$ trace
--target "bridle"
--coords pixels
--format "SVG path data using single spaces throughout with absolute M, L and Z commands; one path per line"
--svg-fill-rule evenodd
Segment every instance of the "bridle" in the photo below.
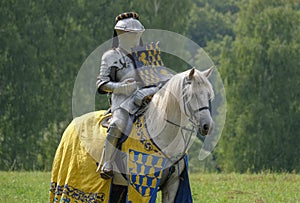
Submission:
M 195 128 L 198 129 L 201 127 L 197 124 L 196 119 L 194 115 L 198 112 L 200 112 L 204 110 L 209 110 L 211 113 L 211 102 L 209 99 L 209 106 L 206 106 L 200 107 L 195 110 L 194 111 L 191 105 L 189 100 L 188 102 L 188 97 L 185 91 L 186 91 L 186 86 L 191 84 L 191 82 L 189 79 L 185 78 L 185 79 L 182 86 L 183 90 L 183 99 L 184 113 L 189 119 L 189 120 L 192 124 L 192 128 L 188 128 L 187 126 L 182 126 L 167 119 L 164 120 L 169 124 L 173 125 L 179 128 L 182 138 L 183 139 L 185 143 L 183 152 L 186 152 L 191 140 L 192 134 L 194 131 L 195 133 Z M 180 158 L 176 160 L 173 164 L 174 165 L 176 164 L 185 157 L 186 153 L 182 154 Z M 184 131 L 189 132 L 190 134 L 189 138 L 187 140 L 186 137 L 184 135 Z M 167 155 L 163 153 L 164 155 L 168 160 L 172 161 L 172 156 L 171 158 Z M 188 115 L 191 114 L 190 116 Z
M 197 112 L 200 112 L 204 110 L 209 110 L 211 114 L 211 100 L 209 100 L 209 106 L 198 107 L 195 111 L 192 107 L 189 101 L 188 102 L 188 97 L 185 91 L 186 91 L 186 86 L 191 84 L 191 81 L 188 79 L 186 77 L 183 83 L 183 100 L 184 114 L 188 117 L 190 122 L 192 123 L 194 127 L 200 127 L 197 124 L 196 120 L 195 115 Z

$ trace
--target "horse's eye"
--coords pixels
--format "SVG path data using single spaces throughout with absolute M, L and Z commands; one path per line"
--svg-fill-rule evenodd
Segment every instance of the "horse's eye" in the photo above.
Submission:
M 212 97 L 211 93 L 208 93 L 208 98 L 210 101 Z

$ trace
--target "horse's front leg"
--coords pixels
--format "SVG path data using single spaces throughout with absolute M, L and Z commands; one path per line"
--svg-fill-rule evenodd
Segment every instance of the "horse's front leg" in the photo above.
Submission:
M 179 163 L 175 165 L 175 170 L 171 175 L 166 181 L 162 189 L 162 203 L 174 203 L 175 199 L 178 189 L 180 182 L 180 174 L 183 172 L 185 165 L 183 158 Z

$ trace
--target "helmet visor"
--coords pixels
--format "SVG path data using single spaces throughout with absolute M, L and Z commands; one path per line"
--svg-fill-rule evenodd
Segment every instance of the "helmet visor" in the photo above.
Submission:
M 128 32 L 144 32 L 145 30 L 144 26 L 136 19 L 132 18 L 126 18 L 128 19 L 119 20 L 115 26 L 114 29 L 118 30 L 122 30 Z

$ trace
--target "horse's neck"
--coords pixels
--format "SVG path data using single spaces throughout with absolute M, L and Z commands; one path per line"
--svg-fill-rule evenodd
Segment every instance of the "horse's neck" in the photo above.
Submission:
M 154 105 L 150 105 L 150 106 L 146 113 L 146 120 L 148 130 L 151 137 L 154 143 L 165 153 L 170 156 L 180 156 L 179 154 L 183 153 L 185 148 L 181 131 L 179 126 L 182 126 L 182 119 L 183 115 L 182 115 L 178 101 L 175 97 L 170 97 L 175 100 L 171 102 L 169 106 L 168 104 L 164 110 Z M 149 118 L 153 121 L 147 122 L 147 121 Z

